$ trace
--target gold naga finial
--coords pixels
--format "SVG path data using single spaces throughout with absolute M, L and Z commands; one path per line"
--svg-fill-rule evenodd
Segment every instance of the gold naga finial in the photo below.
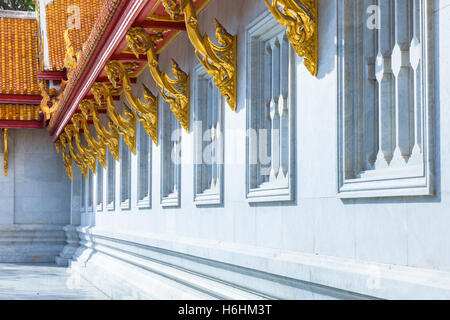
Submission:
M 318 52 L 319 48 L 318 37 L 318 0 L 272 0 L 272 4 L 268 0 L 264 0 L 267 6 L 277 21 L 286 28 L 287 36 L 294 49 L 297 53 L 299 57 L 304 58 L 304 64 L 313 76 L 317 76 L 318 72 Z M 280 6 L 283 10 L 283 13 L 280 9 Z
M 41 110 L 45 113 L 46 117 L 46 121 L 50 119 L 52 114 L 57 110 L 58 106 L 58 99 L 55 97 L 58 96 L 63 91 L 63 87 L 62 86 L 58 93 L 55 89 L 50 89 L 47 81 L 45 80 L 40 80 L 39 83 L 41 94 L 43 98 L 40 105 Z
M 78 154 L 75 152 L 73 144 L 73 132 L 72 134 L 73 126 L 68 124 L 65 128 L 63 133 L 61 134 L 59 139 L 63 142 L 63 145 L 67 145 L 69 151 L 70 157 L 75 163 L 79 168 L 84 177 L 87 178 L 88 176 L 88 166 L 85 158 L 83 158 Z M 63 155 L 64 157 L 64 152 Z
M 78 131 L 82 131 L 88 146 L 85 151 L 93 155 L 93 157 L 98 159 L 103 168 L 106 168 L 106 145 L 103 143 L 95 139 L 90 133 L 88 122 L 88 119 L 81 113 L 77 113 L 72 117 L 72 121 L 75 127 Z
M 215 44 L 206 34 L 202 35 L 198 25 L 198 20 L 195 7 L 192 0 L 180 0 L 180 5 L 177 10 L 184 13 L 186 27 L 189 38 L 196 51 L 198 59 L 208 73 L 214 78 L 214 82 L 220 93 L 225 97 L 228 104 L 233 111 L 237 111 L 237 36 L 233 36 L 215 19 L 216 37 L 219 45 Z M 165 5 L 166 11 L 170 14 L 167 10 L 168 7 L 172 8 L 176 2 L 171 0 L 162 0 Z
M 3 128 L 4 134 L 4 175 L 7 176 L 8 174 L 8 130 L 6 127 L 4 130 Z
M 95 102 L 91 100 L 86 99 L 82 100 L 79 106 L 81 112 L 86 119 L 92 118 L 93 124 L 96 130 L 99 141 L 103 149 L 106 145 L 116 161 L 119 161 L 119 137 L 118 133 L 114 130 L 108 131 L 100 122 L 99 114 L 97 110 L 98 106 Z M 110 129 L 112 125 L 109 121 L 108 125 Z
M 173 59 L 172 62 L 172 72 L 175 79 L 170 78 L 168 75 L 160 70 L 158 56 L 156 52 L 155 41 L 162 37 L 159 35 L 150 35 L 144 28 L 138 27 L 134 27 L 129 30 L 126 37 L 128 45 L 137 57 L 141 53 L 147 54 L 149 68 L 153 78 L 157 85 L 160 93 L 164 100 L 170 104 L 172 112 L 185 130 L 189 132 L 190 126 L 190 78 L 179 66 Z
M 106 74 L 115 89 L 120 87 L 118 82 L 120 81 L 123 87 L 123 91 L 128 101 L 132 108 L 126 106 L 128 111 L 134 114 L 135 118 L 139 120 L 142 123 L 145 130 L 150 136 L 155 145 L 158 145 L 158 99 L 152 94 L 148 88 L 143 85 L 144 96 L 145 102 L 143 102 L 134 95 L 131 83 L 130 76 L 135 69 L 137 64 L 133 62 L 129 63 L 123 63 L 119 61 L 109 61 L 105 68 Z
M 63 164 L 66 170 L 68 176 L 71 181 L 72 181 L 73 169 L 73 160 L 70 154 L 70 151 L 68 154 L 67 149 L 67 141 L 65 133 L 63 133 L 55 143 L 55 147 L 58 153 L 62 152 Z
M 74 159 L 76 163 L 79 167 L 85 177 L 87 178 L 88 168 L 95 174 L 96 170 L 96 160 L 94 156 L 90 154 L 86 147 L 82 146 L 78 128 L 74 124 L 70 124 L 65 127 L 65 131 L 68 138 L 69 147 L 71 155 Z M 73 144 L 74 140 L 77 148 L 78 153 L 77 153 Z
M 94 174 L 96 173 L 96 159 L 95 155 L 89 147 L 84 146 L 82 142 L 81 141 L 80 132 L 82 128 L 81 127 L 80 123 L 76 121 L 72 118 L 72 135 L 75 140 L 76 145 L 80 155 Z
M 81 52 L 82 51 L 78 50 L 78 53 L 74 47 L 74 46 L 73 42 L 70 37 L 70 30 L 72 29 L 67 29 L 64 31 L 64 35 L 65 47 L 66 51 L 64 59 L 64 66 L 68 71 L 68 75 L 69 79 L 73 70 L 76 66 Z
M 168 13 L 171 18 L 171 19 L 176 20 L 180 17 L 181 14 L 181 10 L 176 1 L 177 0 L 163 0 L 162 2 L 166 12 Z
M 124 113 L 126 118 L 122 117 L 115 109 L 113 97 L 112 86 L 101 82 L 97 82 L 92 87 L 91 91 L 98 105 L 102 105 L 103 100 L 106 104 L 108 115 L 114 125 L 109 127 L 122 136 L 126 145 L 130 148 L 131 151 L 134 155 L 136 152 L 136 119 L 133 113 L 129 113 L 126 109 Z

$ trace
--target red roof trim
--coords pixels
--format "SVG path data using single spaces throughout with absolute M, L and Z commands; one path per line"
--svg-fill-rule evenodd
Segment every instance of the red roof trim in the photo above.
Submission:
M 33 95 L 1 95 L 0 93 L 0 104 L 25 104 L 36 105 L 40 105 L 42 98 L 41 96 Z
M 152 3 L 158 0 L 122 0 L 115 11 L 113 17 L 104 31 L 105 32 L 94 35 L 92 32 L 91 36 L 101 37 L 90 55 L 91 59 L 87 58 L 82 66 L 78 66 L 84 71 L 89 70 L 89 72 L 82 72 L 78 80 L 73 82 L 69 81 L 72 87 L 66 88 L 64 94 L 66 98 L 62 104 L 65 108 L 59 114 L 54 126 L 50 132 L 55 142 L 75 112 L 80 102 L 89 91 L 96 79 L 101 73 L 109 58 L 125 36 L 127 31 L 132 25 L 137 16 L 141 13 L 142 9 Z
M 35 120 L 31 121 L 13 120 L 0 120 L 0 128 L 13 129 L 43 129 L 44 127 L 44 123 L 40 121 Z
M 146 20 L 135 24 L 135 26 L 137 26 L 148 29 L 162 29 L 175 30 L 186 31 L 186 26 L 184 21 L 182 22 L 164 21 L 160 21 Z
M 43 71 L 45 72 L 40 71 L 39 73 L 38 71 L 38 79 L 41 80 L 59 80 L 59 81 L 63 80 L 67 80 L 67 77 L 66 72 L 62 71 Z

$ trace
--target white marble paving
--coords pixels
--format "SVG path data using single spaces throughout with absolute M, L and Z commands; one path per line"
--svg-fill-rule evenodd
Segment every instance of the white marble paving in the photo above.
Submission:
M 0 264 L 0 300 L 98 300 L 103 300 L 109 298 L 85 280 L 70 274 L 68 269 L 54 265 L 44 264 Z

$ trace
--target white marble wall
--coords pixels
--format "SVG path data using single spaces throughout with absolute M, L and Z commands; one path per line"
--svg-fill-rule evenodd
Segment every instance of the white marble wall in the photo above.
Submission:
M 137 209 L 137 159 L 133 156 L 131 210 L 122 211 L 117 203 L 113 212 L 82 213 L 82 226 L 79 230 L 86 246 L 79 251 L 79 261 L 93 260 L 85 269 L 85 276 L 95 283 L 104 262 L 116 256 L 117 269 L 111 263 L 110 272 L 132 265 L 149 268 L 149 258 L 172 263 L 177 266 L 239 285 L 263 296 L 293 298 L 355 297 L 349 293 L 382 298 L 437 298 L 450 297 L 450 232 L 450 166 L 449 120 L 450 91 L 444 88 L 450 81 L 450 42 L 444 31 L 450 26 L 450 0 L 436 0 L 434 11 L 436 43 L 436 102 L 435 107 L 436 145 L 433 157 L 436 162 L 436 195 L 432 197 L 394 198 L 342 200 L 337 197 L 338 184 L 337 127 L 337 34 L 336 28 L 337 0 L 319 1 L 320 64 L 318 78 L 312 78 L 298 58 L 297 70 L 296 149 L 296 199 L 293 203 L 249 205 L 245 198 L 245 136 L 232 134 L 234 129 L 246 129 L 246 26 L 267 11 L 263 0 L 214 0 L 200 16 L 200 27 L 214 38 L 213 19 L 217 18 L 232 34 L 238 34 L 238 112 L 224 111 L 225 156 L 224 177 L 224 206 L 196 207 L 193 201 L 193 167 L 190 163 L 194 148 L 193 129 L 182 136 L 181 207 L 163 209 L 160 203 L 160 147 L 152 147 L 152 209 L 142 210 Z M 163 70 L 170 71 L 169 59 L 174 58 L 184 70 L 192 74 L 198 63 L 186 34 L 181 34 L 161 55 Z M 162 285 L 155 275 L 157 266 L 154 273 L 140 269 L 128 281 L 151 278 Z M 102 279 L 96 282 L 113 295 L 124 296 L 113 289 L 115 282 Z M 138 80 L 137 89 L 142 82 L 155 91 L 153 82 L 147 69 Z M 146 287 L 131 286 L 126 294 L 145 298 Z M 175 293 L 162 290 L 158 297 L 180 297 L 173 286 Z M 119 197 L 120 171 L 118 166 L 116 182 L 116 201 Z M 128 256 L 111 248 L 134 252 L 139 258 Z M 320 290 L 316 286 L 333 288 Z M 89 249 L 94 243 L 97 250 Z M 171 267 L 159 267 L 166 271 Z
M 0 262 L 53 262 L 64 245 L 64 234 L 63 227 L 69 223 L 70 215 L 70 182 L 65 173 L 60 156 L 56 152 L 50 137 L 45 130 L 30 130 L 10 129 L 8 142 L 9 154 L 9 169 L 7 177 L 3 175 L 3 154 L 0 155 L 2 170 L 0 178 L 0 239 L 4 240 L 6 244 L 0 247 Z M 17 236 L 21 241 L 7 243 Z M 3 141 L 1 147 L 3 153 Z

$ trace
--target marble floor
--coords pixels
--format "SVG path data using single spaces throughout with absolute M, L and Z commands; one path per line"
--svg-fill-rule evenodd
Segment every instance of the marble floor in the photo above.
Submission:
M 68 273 L 68 269 L 54 265 L 48 265 L 38 264 L 34 265 L 26 264 L 8 264 L 0 263 L 0 300 L 61 300 L 90 300 L 107 299 L 109 298 L 99 291 L 89 283 L 80 277 L 74 276 Z

